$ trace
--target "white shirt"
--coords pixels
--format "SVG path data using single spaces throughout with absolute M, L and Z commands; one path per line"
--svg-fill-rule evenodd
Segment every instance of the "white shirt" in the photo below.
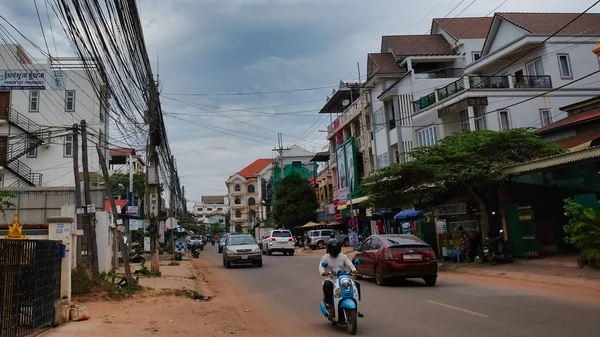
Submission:
M 332 271 L 334 275 L 330 276 L 325 276 L 325 279 L 334 282 L 337 278 L 337 272 L 342 270 L 347 271 L 356 271 L 355 267 L 349 258 L 341 253 L 335 258 L 328 254 L 325 254 L 322 258 L 319 263 L 319 273 L 322 275 L 326 271 Z M 325 269 L 321 264 L 324 260 L 329 264 Z

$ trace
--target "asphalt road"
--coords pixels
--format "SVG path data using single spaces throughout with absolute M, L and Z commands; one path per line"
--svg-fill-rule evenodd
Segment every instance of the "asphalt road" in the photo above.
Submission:
M 600 301 L 588 301 L 537 290 L 531 287 L 521 287 L 472 277 L 453 274 L 440 273 L 436 287 L 426 287 L 422 281 L 408 281 L 385 287 L 378 286 L 369 278 L 361 279 L 362 297 L 359 307 L 366 317 L 359 319 L 358 336 L 432 336 L 455 337 L 484 336 L 513 337 L 600 337 Z M 320 254 L 297 254 L 291 257 L 277 254 L 272 256 L 263 256 L 264 266 L 260 268 L 248 267 L 239 267 L 223 271 L 226 280 L 247 294 L 249 300 L 273 313 L 273 319 L 284 316 L 294 322 L 289 328 L 300 330 L 297 335 L 338 336 L 347 334 L 343 326 L 332 327 L 320 312 L 318 305 L 322 297 L 320 277 L 317 270 Z M 221 254 L 208 246 L 201 258 L 211 261 L 216 269 L 223 269 Z

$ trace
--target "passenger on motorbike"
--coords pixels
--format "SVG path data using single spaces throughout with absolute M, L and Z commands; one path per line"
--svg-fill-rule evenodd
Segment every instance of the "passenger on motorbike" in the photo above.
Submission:
M 337 272 L 342 270 L 348 272 L 356 273 L 356 269 L 354 265 L 351 261 L 345 254 L 341 253 L 341 245 L 337 239 L 330 239 L 330 240 L 327 246 L 327 252 L 321 259 L 319 263 L 319 271 L 321 275 L 325 277 L 323 284 L 324 303 L 329 309 L 333 305 L 334 287 L 333 282 L 337 281 Z M 360 284 L 355 281 L 355 283 L 358 293 L 359 301 L 361 297 Z M 327 268 L 323 267 L 322 265 L 323 261 L 327 262 Z M 358 317 L 363 317 L 363 313 L 357 312 Z

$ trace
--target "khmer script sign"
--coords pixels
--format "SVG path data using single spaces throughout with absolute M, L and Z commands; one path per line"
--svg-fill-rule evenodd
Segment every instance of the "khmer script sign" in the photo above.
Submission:
M 18 71 L 4 71 L 0 72 L 0 90 L 45 90 L 45 75 L 43 71 L 26 71 L 20 70 Z

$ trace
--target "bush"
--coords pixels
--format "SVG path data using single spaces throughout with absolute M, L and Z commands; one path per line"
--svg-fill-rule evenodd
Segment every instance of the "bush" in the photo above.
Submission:
M 596 267 L 600 258 L 600 214 L 597 209 L 585 207 L 571 199 L 566 199 L 564 208 L 566 212 L 565 214 L 570 218 L 569 222 L 563 228 L 566 235 L 565 241 L 573 245 L 581 250 L 582 257 L 590 260 L 590 266 Z
M 76 268 L 72 270 L 71 279 L 72 294 L 77 295 L 86 294 L 92 292 L 94 287 L 94 283 L 90 274 L 83 265 L 84 264 L 79 264 Z

